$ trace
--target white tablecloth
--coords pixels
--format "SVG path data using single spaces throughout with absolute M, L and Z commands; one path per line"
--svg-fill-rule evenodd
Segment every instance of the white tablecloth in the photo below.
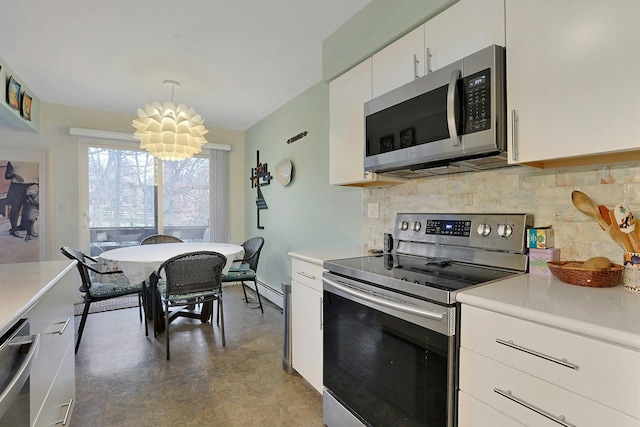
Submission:
M 189 252 L 204 251 L 212 251 L 221 253 L 227 257 L 227 262 L 223 270 L 223 274 L 227 273 L 235 258 L 241 259 L 244 253 L 243 247 L 239 245 L 223 243 L 197 242 L 195 243 L 171 243 L 131 246 L 114 249 L 102 253 L 98 256 L 103 262 L 102 268 L 113 271 L 121 270 L 133 284 L 147 280 L 149 276 L 160 267 L 162 263 L 172 257 Z

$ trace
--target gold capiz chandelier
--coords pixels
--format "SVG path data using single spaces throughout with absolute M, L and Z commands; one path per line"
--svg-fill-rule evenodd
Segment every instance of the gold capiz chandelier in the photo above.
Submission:
M 202 146 L 208 141 L 203 137 L 208 131 L 204 125 L 204 121 L 194 108 L 190 108 L 183 104 L 176 106 L 173 102 L 173 95 L 174 89 L 180 86 L 178 82 L 167 80 L 163 84 L 171 89 L 171 100 L 161 104 L 157 101 L 145 104 L 144 109 L 138 109 L 138 118 L 131 122 L 136 129 L 134 137 L 140 140 L 140 148 L 147 150 L 152 156 L 164 160 L 176 161 L 192 157 L 202 151 Z

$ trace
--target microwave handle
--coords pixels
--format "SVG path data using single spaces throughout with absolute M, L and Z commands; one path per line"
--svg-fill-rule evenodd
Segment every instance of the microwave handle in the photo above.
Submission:
M 461 70 L 454 70 L 451 75 L 447 93 L 447 119 L 448 127 L 453 146 L 459 146 L 461 141 L 460 136 L 458 135 L 455 111 L 455 104 L 457 88 L 457 82 L 460 78 L 461 74 Z

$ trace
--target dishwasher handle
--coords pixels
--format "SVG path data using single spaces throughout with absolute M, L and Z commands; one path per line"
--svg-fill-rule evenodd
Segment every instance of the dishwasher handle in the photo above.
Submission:
M 31 343 L 29 350 L 5 389 L 0 392 L 0 417 L 7 411 L 18 395 L 29 377 L 32 368 L 38 354 L 40 343 L 40 334 L 28 336 L 18 336 L 7 342 L 6 345 L 8 348 L 25 345 Z

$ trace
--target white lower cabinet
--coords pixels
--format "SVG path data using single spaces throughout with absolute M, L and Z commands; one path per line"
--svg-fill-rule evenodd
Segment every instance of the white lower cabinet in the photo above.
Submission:
M 71 412 L 75 401 L 75 360 L 74 345 L 72 341 L 68 347 L 59 369 L 49 391 L 34 425 L 36 427 L 58 425 L 62 426 L 69 425 Z
M 292 263 L 291 312 L 292 367 L 312 385 L 318 392 L 322 393 L 323 379 L 323 345 L 322 322 L 322 274 L 323 270 L 320 266 L 294 259 Z
M 30 334 L 40 334 L 40 347 L 36 361 L 33 366 L 30 377 L 30 417 L 33 425 L 37 426 L 52 425 L 63 419 L 67 409 L 66 403 L 75 398 L 75 364 L 74 341 L 75 328 L 74 324 L 73 291 L 75 284 L 74 278 L 76 273 L 74 268 L 60 278 L 26 314 L 30 322 Z M 57 418 L 61 411 L 63 417 Z
M 496 425 L 484 422 L 481 413 L 487 409 L 466 398 L 471 397 L 501 414 L 525 425 L 552 426 L 562 425 L 640 427 L 640 388 L 637 383 L 640 376 L 640 352 L 562 330 L 463 304 L 462 309 L 460 363 L 460 393 L 459 418 L 473 426 Z

